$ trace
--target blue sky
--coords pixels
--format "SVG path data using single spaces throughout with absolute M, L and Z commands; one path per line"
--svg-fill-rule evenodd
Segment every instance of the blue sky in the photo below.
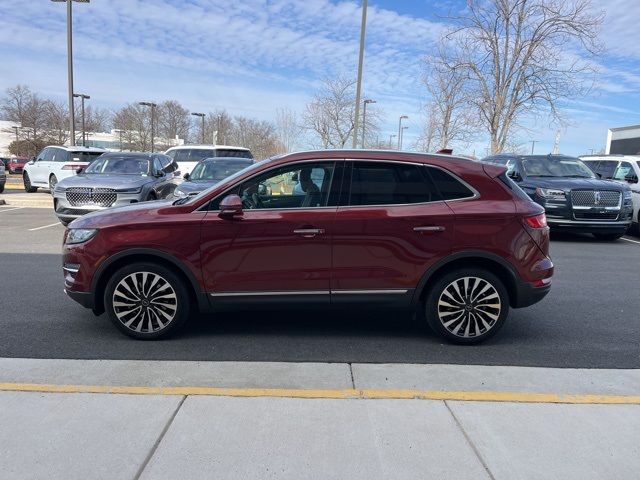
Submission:
M 194 112 L 226 108 L 229 112 L 273 121 L 277 107 L 288 107 L 300 113 L 324 77 L 341 74 L 356 75 L 360 16 L 359 1 L 305 0 L 94 0 L 89 4 L 74 4 L 75 90 L 92 95 L 91 104 L 113 108 L 132 101 L 176 99 Z M 382 139 L 397 131 L 397 119 L 402 113 L 410 116 L 404 144 L 409 147 L 422 128 L 421 106 L 429 99 L 421 83 L 422 61 L 446 25 L 445 14 L 463 7 L 462 0 L 370 1 L 363 89 L 367 97 L 374 98 L 384 113 Z M 640 9 L 636 0 L 592 0 L 595 7 L 608 13 L 601 38 L 609 50 L 599 61 L 602 72 L 592 94 L 564 106 L 569 125 L 562 129 L 561 151 L 577 155 L 605 146 L 607 127 L 640 124 Z M 66 54 L 65 5 L 44 0 L 0 2 L 0 90 L 22 82 L 45 96 L 66 98 Z M 541 120 L 518 138 L 523 143 L 536 139 L 538 153 L 551 151 L 556 128 Z M 483 155 L 487 139 L 482 135 L 468 151 Z

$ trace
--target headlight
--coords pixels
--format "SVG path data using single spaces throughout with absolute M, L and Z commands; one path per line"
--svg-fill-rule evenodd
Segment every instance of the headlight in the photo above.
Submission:
M 552 200 L 559 200 L 564 201 L 566 198 L 565 192 L 563 190 L 555 189 L 540 188 L 536 188 L 536 193 L 540 196 L 547 199 Z
M 623 193 L 623 199 L 626 200 L 632 200 L 632 191 L 630 190 L 625 190 Z
M 142 187 L 139 187 L 135 188 L 127 188 L 115 190 L 119 193 L 134 194 L 139 193 L 142 191 Z
M 54 189 L 54 194 L 61 193 L 65 193 L 66 189 L 67 188 L 57 185 L 56 185 Z
M 188 195 L 183 191 L 179 190 L 175 189 L 177 190 L 174 190 L 174 196 L 177 198 L 186 198 Z
M 69 229 L 66 238 L 66 244 L 77 244 L 85 242 L 94 237 L 98 233 L 98 229 Z

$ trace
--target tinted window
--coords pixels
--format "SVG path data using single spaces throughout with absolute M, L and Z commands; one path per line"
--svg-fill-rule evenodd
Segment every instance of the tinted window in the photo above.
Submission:
M 69 161 L 76 162 L 88 162 L 90 163 L 97 158 L 103 154 L 103 152 L 80 152 L 74 151 L 76 152 L 70 152 Z
M 215 155 L 217 157 L 226 157 L 245 158 L 252 159 L 253 157 L 250 151 L 243 150 L 227 149 L 217 149 Z M 214 156 L 213 154 L 209 156 Z
M 175 159 L 176 154 L 176 150 L 173 150 L 168 152 L 165 154 L 171 158 L 171 159 Z
M 140 175 L 145 175 L 149 174 L 149 167 L 150 161 L 146 158 L 138 158 L 130 156 L 126 157 L 122 157 L 115 155 L 103 155 L 92 163 L 84 172 L 88 174 L 117 174 Z
M 162 171 L 163 167 L 161 162 L 159 158 L 155 157 L 153 161 L 153 171 L 152 173 L 154 174 L 159 171 Z
M 249 166 L 251 163 L 244 160 L 226 160 L 222 161 L 207 161 L 197 164 L 190 176 L 190 180 L 194 180 L 220 181 Z
M 444 200 L 449 200 L 473 197 L 475 193 L 471 190 L 452 175 L 438 168 L 428 167 L 427 170 L 431 176 Z
M 168 171 L 167 167 L 170 165 L 171 159 L 167 156 L 159 156 L 160 163 L 163 170 Z
M 191 149 L 189 157 L 189 161 L 194 162 L 198 162 L 207 158 L 215 156 L 214 151 L 210 149 Z
M 50 161 L 52 157 L 52 149 L 50 148 L 45 148 L 40 154 L 37 159 L 39 161 Z
M 65 151 L 66 150 L 58 149 L 57 148 L 52 150 L 54 150 L 54 155 L 52 159 L 52 161 L 59 162 L 64 162 L 68 161 L 69 157 L 69 152 Z
M 623 160 L 619 164 L 613 176 L 613 179 L 620 180 L 624 181 L 626 176 L 632 175 L 635 173 L 632 164 Z
M 189 156 L 190 150 L 188 149 L 181 149 L 174 151 L 175 157 L 175 161 L 178 162 L 185 162 L 189 161 Z
M 421 203 L 439 200 L 431 183 L 425 177 L 423 173 L 424 167 L 408 164 L 376 162 L 354 162 L 352 170 L 349 205 L 388 205 Z

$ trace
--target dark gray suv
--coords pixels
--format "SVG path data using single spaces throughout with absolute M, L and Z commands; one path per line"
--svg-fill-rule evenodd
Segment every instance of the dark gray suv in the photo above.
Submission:
M 179 181 L 176 174 L 178 167 L 175 161 L 163 154 L 134 152 L 130 153 L 120 152 L 116 153 L 105 153 L 92 162 L 86 169 L 75 176 L 64 179 L 57 184 L 54 191 L 54 208 L 59 219 L 64 225 L 85 214 L 111 207 L 166 198 L 172 195 Z

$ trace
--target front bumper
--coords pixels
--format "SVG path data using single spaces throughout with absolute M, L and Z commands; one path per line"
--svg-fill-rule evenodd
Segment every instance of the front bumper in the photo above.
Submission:
M 627 231 L 631 224 L 631 217 L 629 216 L 628 220 L 622 221 L 581 221 L 551 218 L 547 217 L 547 223 L 552 230 L 559 231 L 569 231 L 579 233 L 623 233 Z
M 64 192 L 54 192 L 54 204 L 55 212 L 58 218 L 63 221 L 69 222 L 86 214 L 111 208 L 136 203 L 143 201 L 141 198 L 142 194 L 138 193 L 133 194 L 117 193 L 117 199 L 113 204 L 107 207 L 93 204 L 78 205 L 73 205 L 68 201 Z
M 94 296 L 92 292 L 80 292 L 64 289 L 64 293 L 72 299 L 81 305 L 86 308 L 93 309 L 95 308 Z

